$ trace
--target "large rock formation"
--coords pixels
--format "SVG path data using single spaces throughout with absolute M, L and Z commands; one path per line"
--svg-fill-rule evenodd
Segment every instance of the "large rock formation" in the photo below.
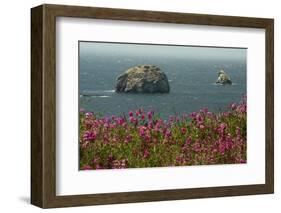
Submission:
M 119 76 L 118 75 L 116 86 L 116 92 L 124 92 L 129 93 L 127 92 L 136 93 L 169 93 L 170 88 L 168 80 L 164 72 L 162 72 L 160 68 L 156 66 L 152 65 L 139 65 L 141 66 L 136 66 L 129 69 Z
M 216 82 L 218 84 L 224 84 L 222 85 L 228 84 L 232 84 L 232 82 L 230 78 L 224 71 L 225 70 L 220 70 L 218 73 L 218 78 Z

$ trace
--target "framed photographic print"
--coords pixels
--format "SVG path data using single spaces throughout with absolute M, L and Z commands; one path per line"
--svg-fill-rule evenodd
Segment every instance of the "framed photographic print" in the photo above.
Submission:
M 274 187 L 274 27 L 273 19 L 194 14 L 59 5 L 49 5 L 45 4 L 31 9 L 31 107 L 32 112 L 31 169 L 31 204 L 44 208 L 184 199 L 273 193 Z

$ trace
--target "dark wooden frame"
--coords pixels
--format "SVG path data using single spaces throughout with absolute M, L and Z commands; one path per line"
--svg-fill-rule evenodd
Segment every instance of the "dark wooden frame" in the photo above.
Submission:
M 45 208 L 90 205 L 123 203 L 170 200 L 198 198 L 260 194 L 274 193 L 274 20 L 272 19 L 241 17 L 193 14 L 162 12 L 118 9 L 85 7 L 57 5 L 42 5 L 31 9 L 31 119 L 31 203 L 37 206 Z M 227 186 L 189 189 L 177 189 L 152 191 L 130 192 L 97 194 L 83 195 L 56 196 L 56 114 L 56 70 L 55 66 L 56 62 L 56 43 L 55 39 L 56 35 L 56 17 L 69 17 L 103 19 L 136 21 L 204 25 L 258 28 L 265 29 L 266 38 L 266 117 L 265 121 L 266 127 L 266 135 L 265 139 L 266 145 L 266 173 L 266 184 L 235 186 Z

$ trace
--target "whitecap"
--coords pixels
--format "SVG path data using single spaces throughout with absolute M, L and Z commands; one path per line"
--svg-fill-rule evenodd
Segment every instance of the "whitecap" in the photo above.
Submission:
M 108 96 L 112 94 L 116 91 L 114 90 L 97 90 L 93 91 L 87 90 L 85 90 L 81 92 L 80 95 L 81 96 L 85 96 L 100 97 L 110 97 Z
M 85 90 L 83 91 L 82 92 L 82 93 L 87 94 L 95 94 L 108 93 L 112 93 L 116 91 L 114 90 Z
M 90 97 L 99 98 L 97 97 L 105 98 L 110 97 L 112 96 L 101 94 L 80 94 L 80 97 Z
M 114 93 L 116 91 L 114 90 L 105 90 L 102 92 L 109 93 Z
M 238 84 L 236 83 L 232 83 L 231 85 L 227 84 L 223 85 L 225 84 L 215 83 L 211 83 L 211 85 L 220 86 L 235 86 Z
M 96 96 L 94 97 L 106 98 L 111 96 L 102 95 L 100 96 Z

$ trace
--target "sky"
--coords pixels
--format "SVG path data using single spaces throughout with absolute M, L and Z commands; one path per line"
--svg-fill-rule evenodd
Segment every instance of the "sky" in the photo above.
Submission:
M 81 56 L 85 55 L 94 54 L 104 55 L 106 54 L 114 56 L 114 55 L 135 56 L 149 55 L 151 57 L 171 57 L 184 58 L 184 57 L 200 59 L 219 59 L 246 60 L 247 48 L 212 47 L 190 46 L 161 45 L 136 44 L 120 43 L 96 42 L 89 42 L 79 41 L 80 48 L 80 52 Z

